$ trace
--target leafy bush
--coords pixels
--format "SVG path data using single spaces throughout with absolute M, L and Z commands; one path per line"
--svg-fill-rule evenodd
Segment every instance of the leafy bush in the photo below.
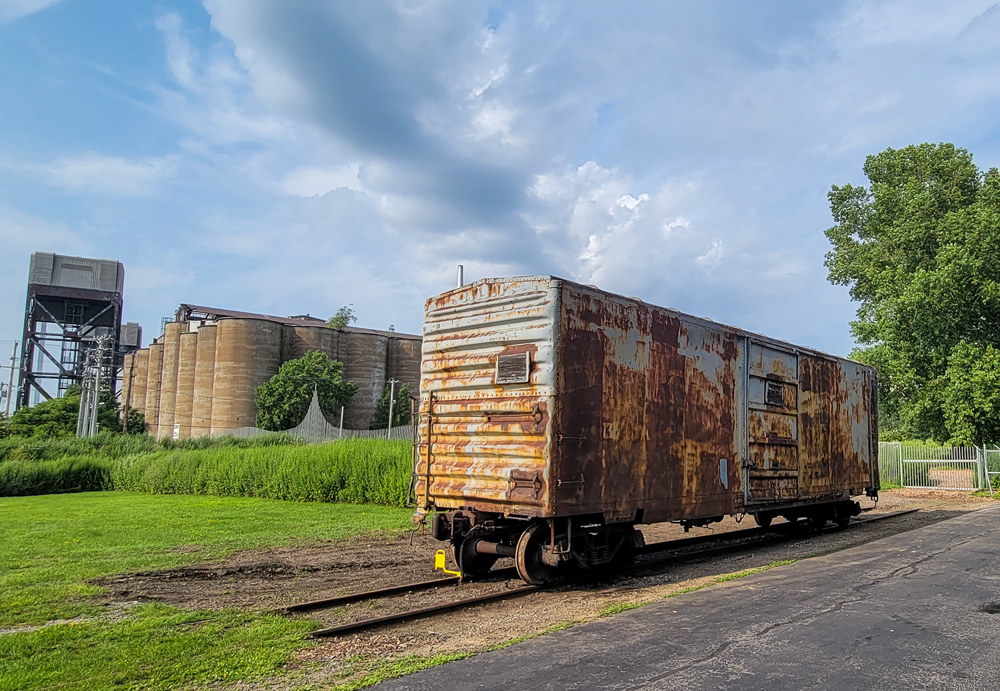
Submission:
M 410 400 L 410 389 L 405 383 L 395 388 L 392 409 L 392 427 L 408 425 L 411 417 Z M 373 414 L 370 429 L 384 429 L 388 426 L 389 418 L 389 409 L 391 386 L 387 384 Z
M 0 463 L 0 496 L 21 496 L 58 493 L 103 490 L 109 483 L 108 460 L 92 457 L 65 457 L 54 460 L 31 461 L 25 460 L 13 460 Z
M 342 362 L 332 360 L 322 351 L 310 351 L 300 358 L 289 360 L 280 366 L 279 372 L 255 390 L 257 408 L 256 425 L 262 429 L 277 431 L 290 429 L 301 422 L 305 416 L 311 402 L 314 389 L 317 393 L 321 410 L 331 415 L 349 402 L 358 389 L 357 383 L 341 381 Z
M 30 407 L 24 407 L 15 412 L 6 427 L 10 436 L 18 436 L 46 438 L 53 437 L 73 437 L 76 433 L 80 405 L 81 389 L 80 385 L 71 385 L 66 391 L 64 396 L 42 402 Z M 109 386 L 105 385 L 101 389 L 98 408 L 98 430 L 110 432 L 121 432 L 121 425 L 117 401 Z

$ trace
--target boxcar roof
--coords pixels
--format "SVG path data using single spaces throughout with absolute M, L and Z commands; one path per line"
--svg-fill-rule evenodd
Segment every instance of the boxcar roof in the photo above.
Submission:
M 715 321 L 709 318 L 695 316 L 670 307 L 665 307 L 648 303 L 637 297 L 620 295 L 589 284 L 585 284 L 551 275 L 521 276 L 484 278 L 444 292 L 427 300 L 427 304 L 446 295 L 468 289 L 475 286 L 500 282 L 537 282 L 556 281 L 573 286 L 579 290 L 603 295 L 614 299 L 627 301 L 675 314 L 687 320 L 727 329 L 740 335 L 752 338 L 762 343 L 786 350 L 839 361 L 858 362 L 849 358 L 833 355 L 810 347 L 797 345 L 790 342 Z M 864 363 L 856 363 L 868 367 Z

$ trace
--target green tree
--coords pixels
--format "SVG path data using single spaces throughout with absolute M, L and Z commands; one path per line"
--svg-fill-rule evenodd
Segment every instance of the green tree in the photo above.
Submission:
M 12 436 L 56 437 L 75 436 L 80 406 L 81 389 L 80 385 L 71 385 L 67 389 L 63 397 L 41 402 L 34 406 L 21 408 L 11 418 L 8 428 Z M 98 407 L 98 427 L 99 431 L 121 432 L 121 425 L 116 397 L 112 393 L 109 385 L 103 385 L 101 389 Z
M 994 168 L 984 173 L 974 164 L 970 152 L 949 144 L 921 144 L 868 156 L 864 167 L 870 186 L 834 186 L 828 196 L 836 225 L 825 232 L 833 247 L 826 260 L 831 282 L 849 287 L 851 298 L 861 303 L 851 329 L 860 346 L 852 356 L 875 367 L 879 376 L 880 420 L 883 432 L 893 435 L 965 442 L 1000 441 L 1000 408 L 986 392 L 996 376 L 996 348 L 1000 347 L 1000 173 Z
M 341 406 L 346 406 L 358 389 L 356 383 L 341 381 L 342 364 L 319 351 L 310 351 L 300 358 L 287 361 L 280 368 L 278 373 L 255 390 L 258 412 L 255 420 L 258 427 L 272 431 L 280 431 L 289 429 L 300 423 L 306 414 L 315 388 L 317 392 L 321 409 L 328 415 L 339 414 Z
M 135 409 L 129 409 L 128 419 L 126 427 L 126 433 L 130 435 L 140 435 L 148 433 L 144 414 Z
M 394 401 L 392 408 L 393 427 L 410 424 L 410 388 L 405 384 L 400 384 L 395 387 Z M 375 409 L 370 427 L 370 429 L 386 429 L 389 419 L 390 385 L 387 384 Z
M 342 329 L 357 321 L 353 307 L 353 303 L 339 308 L 334 315 L 327 320 L 328 327 L 334 329 Z

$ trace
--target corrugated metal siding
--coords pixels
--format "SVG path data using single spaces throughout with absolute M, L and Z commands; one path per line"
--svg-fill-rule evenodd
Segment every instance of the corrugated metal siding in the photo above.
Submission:
M 421 372 L 421 419 L 419 431 L 416 496 L 421 505 L 458 509 L 474 501 L 480 508 L 527 515 L 545 514 L 549 503 L 548 457 L 555 370 L 556 317 L 558 310 L 558 295 L 550 281 L 526 279 L 512 282 L 482 282 L 463 287 L 429 300 L 426 306 Z M 520 384 L 495 384 L 497 357 L 527 352 L 530 359 L 529 382 Z M 432 442 L 428 467 L 428 437 Z

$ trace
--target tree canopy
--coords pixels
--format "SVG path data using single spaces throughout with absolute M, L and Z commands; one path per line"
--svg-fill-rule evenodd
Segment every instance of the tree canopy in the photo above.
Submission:
M 407 425 L 410 421 L 410 388 L 405 384 L 400 384 L 395 387 L 392 410 L 392 427 Z M 388 426 L 389 418 L 390 385 L 387 384 L 374 412 L 370 427 L 372 429 L 384 429 Z
M 356 383 L 341 381 L 342 362 L 331 360 L 324 352 L 312 351 L 299 358 L 287 361 L 281 365 L 279 372 L 255 390 L 258 412 L 256 418 L 256 425 L 265 430 L 280 431 L 289 429 L 300 423 L 306 414 L 315 388 L 322 411 L 328 415 L 339 414 L 341 406 L 346 406 L 358 389 Z
M 1000 442 L 1000 271 L 1000 174 L 995 168 L 983 173 L 973 162 L 971 153 L 953 144 L 924 144 L 889 150 L 867 157 L 864 167 L 870 186 L 834 186 L 828 196 L 836 225 L 825 232 L 833 247 L 825 259 L 831 282 L 849 287 L 851 298 L 861 303 L 851 329 L 860 346 L 852 356 L 878 369 L 881 432 L 886 436 L 931 438 L 958 443 Z
M 75 436 L 80 405 L 81 389 L 80 385 L 71 385 L 67 389 L 63 397 L 41 402 L 31 407 L 23 407 L 13 414 L 8 424 L 8 431 L 12 436 L 43 437 Z M 98 429 L 102 431 L 121 432 L 121 427 L 117 401 L 108 386 L 102 386 L 98 405 Z
M 327 320 L 328 327 L 334 329 L 342 329 L 357 321 L 353 307 L 353 303 L 339 308 L 334 315 Z

